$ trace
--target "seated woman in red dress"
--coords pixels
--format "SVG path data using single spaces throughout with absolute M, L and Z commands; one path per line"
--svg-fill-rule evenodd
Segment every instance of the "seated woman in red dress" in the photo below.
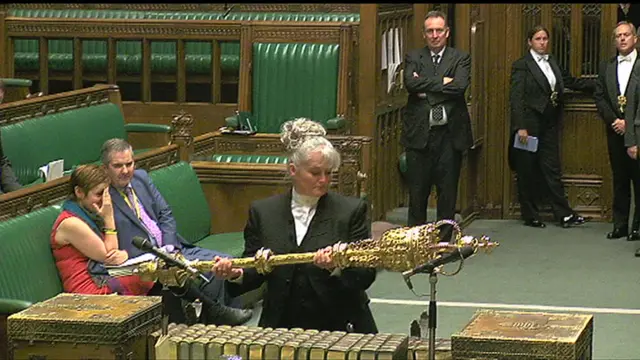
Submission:
M 154 282 L 143 281 L 136 275 L 113 277 L 109 275 L 104 265 L 120 265 L 128 259 L 127 252 L 119 250 L 111 200 L 108 189 L 110 180 L 104 168 L 97 165 L 90 164 L 77 167 L 71 175 L 70 199 L 63 202 L 63 210 L 55 222 L 51 234 L 51 244 L 54 257 L 62 280 L 64 291 L 72 293 L 95 294 L 147 295 L 154 286 Z

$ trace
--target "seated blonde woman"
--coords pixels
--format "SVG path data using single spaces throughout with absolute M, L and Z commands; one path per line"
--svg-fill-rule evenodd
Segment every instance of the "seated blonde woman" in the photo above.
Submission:
M 110 181 L 105 169 L 97 165 L 90 164 L 77 167 L 71 175 L 70 198 L 63 203 L 63 210 L 55 222 L 51 234 L 51 244 L 53 253 L 63 284 L 64 291 L 72 293 L 97 294 L 146 295 L 154 287 L 154 282 L 141 281 L 137 275 L 124 276 L 115 278 L 109 275 L 104 265 L 120 265 L 128 259 L 127 252 L 119 250 L 111 200 L 108 189 Z

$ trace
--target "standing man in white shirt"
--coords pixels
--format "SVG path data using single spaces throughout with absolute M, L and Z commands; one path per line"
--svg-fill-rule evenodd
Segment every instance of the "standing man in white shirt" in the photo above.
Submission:
M 634 77 L 640 76 L 640 65 L 635 47 L 637 40 L 634 24 L 624 21 L 617 24 L 613 32 L 614 39 L 618 54 L 602 64 L 599 71 L 596 89 L 594 96 L 598 111 L 606 126 L 608 150 L 613 178 L 613 230 L 607 234 L 607 238 L 614 239 L 625 237 L 629 240 L 640 240 L 640 168 L 634 159 L 637 153 L 637 147 L 635 142 L 629 143 L 629 155 L 625 143 L 625 135 L 628 129 L 625 120 L 634 121 L 630 113 L 635 112 L 635 107 L 629 106 L 627 100 L 635 95 Z M 635 213 L 629 233 L 629 223 L 631 200 L 631 183 L 633 183 L 635 198 Z M 636 140 L 630 137 L 629 141 Z
M 560 68 L 554 57 L 548 53 L 549 33 L 545 27 L 537 25 L 527 35 L 528 50 L 524 56 L 512 64 L 510 95 L 511 115 L 511 125 L 509 141 L 509 164 L 516 173 L 521 216 L 527 226 L 542 228 L 546 226 L 539 217 L 537 201 L 547 194 L 552 207 L 554 215 L 560 226 L 565 228 L 582 224 L 589 219 L 576 213 L 570 206 L 564 192 L 559 152 L 558 125 L 562 119 L 563 111 L 563 94 L 566 88 L 582 91 L 592 91 L 595 85 L 591 79 L 575 79 L 566 71 Z M 536 152 L 514 148 L 514 140 L 526 143 L 531 135 L 538 138 L 538 147 Z

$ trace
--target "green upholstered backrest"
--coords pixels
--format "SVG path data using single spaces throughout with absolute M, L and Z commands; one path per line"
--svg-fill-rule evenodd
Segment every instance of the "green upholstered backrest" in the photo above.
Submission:
M 279 133 L 281 124 L 286 121 L 298 117 L 307 117 L 319 122 L 323 122 L 336 116 L 339 57 L 339 44 L 275 43 L 253 43 L 253 58 L 252 113 L 256 122 L 257 131 L 263 133 Z
M 259 155 L 237 154 L 213 154 L 210 160 L 214 162 L 229 163 L 242 163 L 265 164 L 288 164 L 288 156 L 268 155 Z
M 300 21 L 359 22 L 360 18 L 358 13 L 337 14 L 321 13 L 252 12 L 231 12 L 224 18 L 224 12 L 169 12 L 110 10 L 93 10 L 75 9 L 67 10 L 45 9 L 10 9 L 8 15 L 22 17 L 60 18 L 127 19 L 197 20 L 275 21 Z M 187 74 L 211 74 L 211 41 L 185 41 L 185 59 Z M 118 73 L 127 74 L 139 74 L 141 70 L 142 58 L 141 54 L 142 48 L 140 40 L 119 40 L 116 44 L 116 63 Z M 176 43 L 153 40 L 151 44 L 151 64 L 153 73 L 176 73 Z M 88 72 L 107 71 L 107 40 L 96 40 L 84 39 L 82 53 L 83 71 Z M 38 39 L 16 39 L 14 47 L 16 71 L 36 71 L 39 65 Z M 71 71 L 73 67 L 72 39 L 49 39 L 49 65 L 52 71 Z M 238 41 L 220 41 L 220 61 L 223 74 L 237 73 L 240 66 L 240 46 Z
M 112 103 L 101 104 L 47 115 L 22 121 L 2 127 L 0 131 L 4 153 L 12 163 L 13 168 L 21 184 L 29 184 L 35 181 L 39 176 L 39 168 L 51 161 L 64 158 L 64 167 L 66 171 L 77 165 L 99 161 L 101 145 L 110 138 L 119 138 L 126 139 L 123 114 L 118 106 Z
M 53 225 L 61 210 L 59 206 L 50 206 L 33 211 L 27 214 L 0 222 L 0 298 L 18 299 L 33 302 L 39 302 L 54 296 L 63 291 L 62 286 L 51 250 L 50 241 L 50 236 Z
M 206 198 L 196 174 L 189 163 L 184 162 L 180 162 L 170 166 L 158 169 L 151 172 L 149 174 L 154 183 L 169 205 L 177 224 L 178 233 L 182 236 L 190 243 L 194 243 L 209 235 L 211 224 L 211 215 Z

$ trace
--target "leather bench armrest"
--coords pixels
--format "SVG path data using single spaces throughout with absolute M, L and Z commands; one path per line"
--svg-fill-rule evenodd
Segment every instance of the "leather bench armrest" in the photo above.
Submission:
M 344 129 L 346 126 L 346 119 L 343 117 L 337 117 L 327 120 L 327 123 L 326 121 L 327 130 L 337 130 Z
M 28 301 L 14 299 L 0 298 L 0 314 L 5 315 L 9 315 L 17 313 L 30 307 L 32 303 Z
M 155 133 L 170 133 L 172 129 L 169 125 L 152 124 L 144 123 L 129 123 L 125 125 L 125 131 L 128 133 L 132 132 Z

